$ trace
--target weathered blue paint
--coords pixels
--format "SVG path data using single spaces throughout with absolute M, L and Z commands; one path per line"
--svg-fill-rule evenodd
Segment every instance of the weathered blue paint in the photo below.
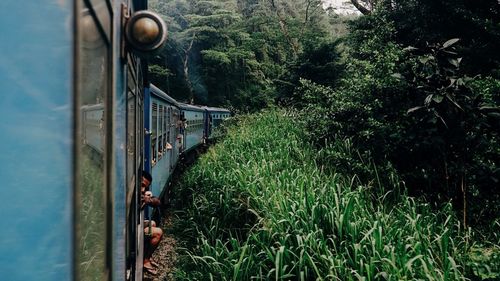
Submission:
M 0 223 L 0 275 L 2 280 L 17 281 L 36 280 L 40 281 L 53 280 L 72 280 L 72 255 L 73 208 L 72 201 L 72 86 L 72 19 L 73 1 L 25 1 L 5 0 L 0 3 L 0 84 L 2 88 L 2 98 L 0 102 L 0 176 L 2 183 L 0 190 L 0 212 L 2 216 Z
M 204 132 L 204 126 L 199 126 L 195 128 L 193 125 L 188 125 L 185 131 L 184 147 L 184 151 L 188 151 L 194 148 L 199 145 L 203 142 Z M 184 115 L 187 121 L 203 120 L 205 116 L 204 110 L 197 111 L 193 110 L 183 109 Z
M 170 163 L 171 159 L 170 152 L 167 152 L 155 165 L 152 169 L 152 175 L 154 180 L 151 186 L 151 190 L 155 196 L 159 196 L 162 192 L 170 176 Z

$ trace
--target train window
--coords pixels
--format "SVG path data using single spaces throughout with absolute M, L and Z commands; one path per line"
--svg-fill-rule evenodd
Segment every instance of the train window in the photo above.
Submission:
M 157 139 L 157 133 L 158 111 L 158 107 L 157 103 L 153 103 L 152 106 L 152 119 L 151 123 L 152 127 L 151 132 L 151 146 L 152 158 L 151 156 L 152 166 L 156 165 L 157 159 L 157 151 L 156 147 Z
M 164 117 L 163 115 L 164 109 L 163 105 L 159 105 L 158 125 L 158 144 L 157 148 L 158 152 L 158 160 L 162 158 L 163 139 L 163 123 Z
M 164 152 L 166 150 L 168 139 L 167 141 L 166 134 L 167 130 L 167 126 L 168 118 L 167 120 L 168 107 L 164 107 L 163 122 L 163 146 L 162 148 Z
M 173 111 L 171 106 L 169 106 L 168 109 L 168 117 L 167 134 L 167 140 L 170 145 L 172 142 L 171 136 L 172 122 L 173 120 L 172 115 L 172 111 Z
M 80 119 L 76 127 L 76 134 L 80 139 L 75 142 L 76 147 L 75 166 L 75 188 L 74 192 L 75 204 L 75 280 L 105 280 L 109 278 L 107 265 L 111 264 L 107 252 L 109 240 L 108 234 L 111 233 L 111 222 L 106 221 L 111 211 L 106 206 L 111 206 L 106 176 L 110 172 L 106 169 L 108 157 L 107 153 L 111 147 L 111 139 L 105 138 L 112 133 L 112 121 L 110 107 L 111 94 L 110 87 L 112 79 L 111 70 L 111 52 L 109 35 L 110 25 L 110 11 L 105 2 L 101 1 L 90 7 L 91 3 L 87 2 L 77 5 L 78 23 L 78 36 L 74 41 L 78 43 L 75 62 L 77 88 L 75 98 L 76 115 Z

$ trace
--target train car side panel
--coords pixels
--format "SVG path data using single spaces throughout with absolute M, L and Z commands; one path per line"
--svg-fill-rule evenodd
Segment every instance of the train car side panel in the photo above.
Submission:
M 151 141 L 150 145 L 151 153 L 151 161 L 153 181 L 151 187 L 154 195 L 160 196 L 170 177 L 173 170 L 172 165 L 177 157 L 174 156 L 175 148 L 176 144 L 174 143 L 171 129 L 173 120 L 173 111 L 178 107 L 177 102 L 162 91 L 153 85 L 150 85 L 151 91 Z
M 2 279 L 14 281 L 35 280 L 69 280 L 72 276 L 72 162 L 72 102 L 71 98 L 72 64 L 72 17 L 73 5 L 71 1 L 2 1 L 0 15 L 0 24 L 3 28 L 0 34 L 0 83 L 3 95 L 0 104 L 0 174 L 2 181 L 0 192 L 0 212 L 2 216 L 0 223 L 0 270 Z
M 193 149 L 204 142 L 205 116 L 205 110 L 200 107 L 191 105 L 181 104 L 181 111 L 184 118 L 184 130 L 183 153 Z

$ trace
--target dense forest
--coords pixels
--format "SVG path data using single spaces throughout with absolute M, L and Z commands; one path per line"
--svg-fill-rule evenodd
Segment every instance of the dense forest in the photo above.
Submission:
M 293 111 L 306 132 L 303 137 L 319 151 L 314 163 L 323 170 L 350 175 L 355 181 L 372 186 L 374 195 L 390 189 L 422 200 L 437 210 L 451 203 L 456 223 L 464 229 L 473 229 L 477 243 L 496 245 L 496 261 L 492 264 L 499 265 L 500 219 L 500 1 L 494 0 L 350 0 L 360 15 L 339 15 L 332 9 L 325 9 L 321 0 L 219 0 L 205 1 L 183 0 L 152 0 L 149 7 L 162 14 L 169 28 L 169 41 L 162 54 L 150 59 L 150 80 L 174 98 L 190 103 L 227 107 L 238 115 L 278 107 Z M 500 277 L 496 275 L 486 275 L 484 279 Z M 346 149 L 330 149 L 339 145 Z

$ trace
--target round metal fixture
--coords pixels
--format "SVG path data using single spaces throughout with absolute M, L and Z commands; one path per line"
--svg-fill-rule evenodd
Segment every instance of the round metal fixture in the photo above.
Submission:
M 167 37 L 167 29 L 166 25 L 159 15 L 150 11 L 140 11 L 133 14 L 127 22 L 125 26 L 125 33 L 129 48 L 133 52 L 141 56 L 149 56 L 157 54 L 164 47 Z

